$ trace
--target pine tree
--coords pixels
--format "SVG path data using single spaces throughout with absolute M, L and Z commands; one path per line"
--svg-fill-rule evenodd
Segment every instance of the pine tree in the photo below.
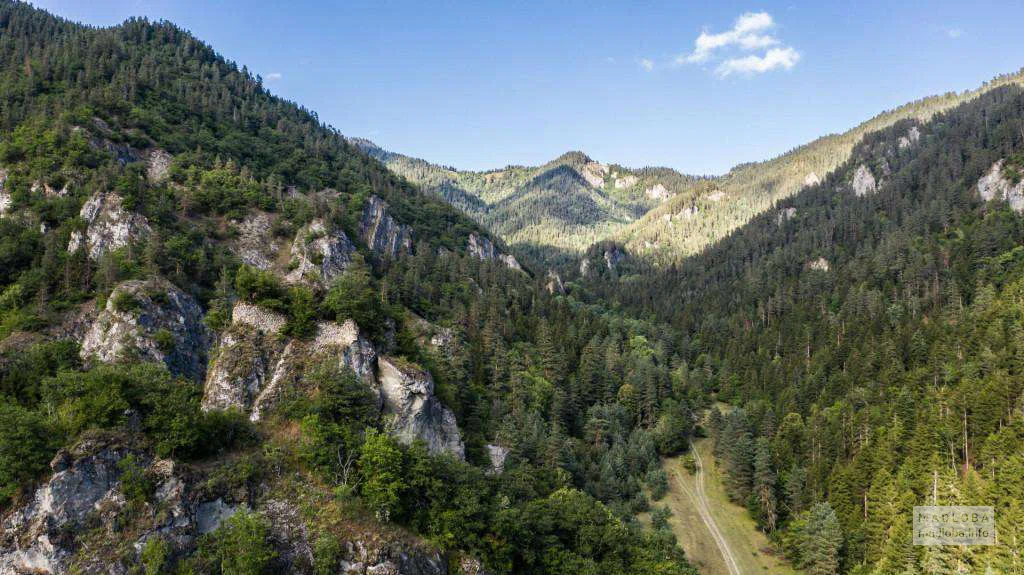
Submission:
M 840 550 L 843 542 L 843 534 L 835 513 L 827 502 L 815 504 L 810 510 L 802 536 L 801 553 L 803 567 L 808 575 L 834 575 L 838 573 L 839 567 Z
M 776 474 L 772 467 L 773 463 L 769 440 L 766 436 L 757 439 L 754 463 L 754 493 L 757 498 L 760 514 L 763 520 L 763 525 L 768 532 L 774 532 L 776 528 L 777 514 L 777 503 L 775 490 Z

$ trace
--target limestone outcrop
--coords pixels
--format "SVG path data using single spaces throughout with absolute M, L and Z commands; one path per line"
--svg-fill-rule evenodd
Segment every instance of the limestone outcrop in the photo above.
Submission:
M 304 368 L 309 362 L 336 359 L 338 366 L 351 369 L 369 385 L 376 390 L 375 370 L 376 350 L 351 319 L 343 324 L 331 322 L 319 322 L 315 337 L 309 342 L 286 337 L 281 333 L 287 318 L 277 313 L 241 301 L 233 308 L 231 325 L 222 333 L 215 356 L 211 360 L 204 390 L 202 406 L 205 410 L 234 408 L 248 414 L 251 420 L 258 421 L 278 402 L 286 390 L 298 383 Z
M 978 180 L 977 187 L 980 195 L 985 201 L 1000 200 L 1006 200 L 1013 210 L 1019 212 L 1024 211 L 1024 178 L 1019 179 L 1015 184 L 1005 176 L 1005 161 L 1001 159 L 994 164 L 987 173 Z
M 666 188 L 661 184 L 659 183 L 645 190 L 645 194 L 648 198 L 664 202 L 674 195 Z
M 86 230 L 72 232 L 68 247 L 69 253 L 85 248 L 90 259 L 97 260 L 106 253 L 135 243 L 148 237 L 151 231 L 148 221 L 144 216 L 127 210 L 123 207 L 123 199 L 113 192 L 98 192 L 84 204 L 79 214 L 86 224 Z
M 6 189 L 6 183 L 8 178 L 8 174 L 6 170 L 0 169 L 0 217 L 6 214 L 10 209 L 12 205 L 12 198 L 10 193 Z
M 326 286 L 349 266 L 356 247 L 342 230 L 329 230 L 322 220 L 317 219 L 298 231 L 291 248 L 291 270 L 285 277 L 286 281 L 294 283 L 306 280 L 313 281 Z
M 378 196 L 374 195 L 368 199 L 360 220 L 360 237 L 371 250 L 380 257 L 395 258 L 402 254 L 411 252 L 413 243 L 411 228 L 400 223 L 390 215 L 387 203 Z
M 384 407 L 384 414 L 391 418 L 388 424 L 389 432 L 402 443 L 409 444 L 417 440 L 423 440 L 431 453 L 448 453 L 464 459 L 464 447 L 454 414 L 439 401 L 434 394 L 434 382 L 429 373 L 420 367 L 397 358 L 379 357 L 378 361 L 380 386 Z
M 146 280 L 130 280 L 117 285 L 108 298 L 105 307 L 91 323 L 81 342 L 80 355 L 87 361 L 113 362 L 131 358 L 164 363 L 172 373 L 202 382 L 206 368 L 207 351 L 212 341 L 212 335 L 203 322 L 203 311 L 193 297 L 161 278 Z
M 854 174 L 852 182 L 852 187 L 856 196 L 861 197 L 874 193 L 877 189 L 877 183 L 875 177 L 869 168 L 864 164 L 860 164 Z
M 469 254 L 482 261 L 498 261 L 505 264 L 508 268 L 520 271 L 522 271 L 520 264 L 513 255 L 503 253 L 487 238 L 474 232 L 469 235 L 467 243 L 467 250 Z

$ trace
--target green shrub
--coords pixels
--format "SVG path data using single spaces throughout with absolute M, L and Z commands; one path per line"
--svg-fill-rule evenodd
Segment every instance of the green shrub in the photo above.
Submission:
M 145 575 L 158 575 L 165 572 L 165 567 L 171 551 L 169 543 L 164 539 L 158 536 L 154 536 L 148 539 L 141 552 L 141 559 L 144 569 Z

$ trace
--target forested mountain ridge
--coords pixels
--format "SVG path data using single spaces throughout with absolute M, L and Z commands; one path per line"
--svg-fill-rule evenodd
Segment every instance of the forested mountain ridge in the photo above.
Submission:
M 633 518 L 665 489 L 657 457 L 682 450 L 692 429 L 692 401 L 677 384 L 673 331 L 550 292 L 470 218 L 390 172 L 307 111 L 267 93 L 259 79 L 171 23 L 134 19 L 108 29 L 79 26 L 17 1 L 0 0 L 0 573 L 130 572 L 139 567 L 150 573 L 385 572 L 432 575 L 452 573 L 693 573 L 667 529 L 643 529 Z
M 1019 168 L 1024 150 L 1024 93 L 1015 85 L 989 91 L 924 123 L 904 119 L 883 130 L 867 134 L 833 175 L 781 202 L 705 251 L 662 269 L 634 259 L 621 262 L 616 277 L 606 274 L 589 288 L 595 301 L 613 301 L 633 313 L 652 314 L 682 330 L 686 385 L 737 406 L 726 415 L 714 409 L 708 428 L 727 473 L 733 499 L 744 504 L 794 563 L 816 573 L 1013 573 L 1021 570 L 1020 525 L 1024 427 L 1021 355 L 1024 220 Z M 998 542 L 992 547 L 924 547 L 911 545 L 912 505 L 993 505 Z
M 642 217 L 607 239 L 626 245 L 629 252 L 660 264 L 670 264 L 697 253 L 725 237 L 733 230 L 771 208 L 775 203 L 823 180 L 832 172 L 848 160 L 854 148 L 864 136 L 905 120 L 927 121 L 935 114 L 971 100 L 988 91 L 1003 86 L 1024 84 L 1024 71 L 998 76 L 977 89 L 958 93 L 953 92 L 921 99 L 880 114 L 846 132 L 824 136 L 770 160 L 738 165 L 724 175 L 711 180 L 709 189 L 694 201 L 680 196 L 655 207 Z
M 592 245 L 609 240 L 624 247 L 631 254 L 659 264 L 673 263 L 703 250 L 778 202 L 822 180 L 849 158 L 853 148 L 865 135 L 904 120 L 926 121 L 934 115 L 1003 85 L 1024 84 L 1024 72 L 996 77 L 978 89 L 927 97 L 880 114 L 843 133 L 827 135 L 770 160 L 738 165 L 722 176 L 690 176 L 665 168 L 632 169 L 612 164 L 601 164 L 576 151 L 536 168 L 514 166 L 483 172 L 461 171 L 382 149 L 368 140 L 351 140 L 397 173 L 439 195 L 502 237 L 507 243 L 549 265 L 572 263 Z
M 651 167 L 638 169 L 596 162 L 581 152 L 569 152 L 543 165 L 535 167 L 513 166 L 481 172 L 462 171 L 384 150 L 366 139 L 351 140 L 394 171 L 448 201 L 502 237 L 510 246 L 547 264 L 564 263 L 599 241 L 613 236 L 656 206 L 673 199 L 685 203 L 695 201 L 703 178 L 681 174 L 668 168 Z

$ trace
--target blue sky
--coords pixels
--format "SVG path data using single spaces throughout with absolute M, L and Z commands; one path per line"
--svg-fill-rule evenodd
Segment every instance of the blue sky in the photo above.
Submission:
M 829 132 L 843 131 L 885 109 L 931 94 L 973 88 L 992 77 L 1024 67 L 1024 45 L 1018 33 L 1024 7 L 1020 2 L 875 2 L 705 2 L 605 1 L 514 2 L 352 1 L 38 0 L 35 5 L 70 19 L 107 26 L 134 15 L 168 19 L 188 29 L 226 56 L 262 75 L 271 91 L 303 104 L 346 135 L 368 137 L 388 149 L 465 169 L 487 169 L 512 164 L 540 164 L 568 150 L 581 149 L 597 160 L 633 166 L 666 165 L 693 174 L 721 173 L 737 163 L 766 159 Z

